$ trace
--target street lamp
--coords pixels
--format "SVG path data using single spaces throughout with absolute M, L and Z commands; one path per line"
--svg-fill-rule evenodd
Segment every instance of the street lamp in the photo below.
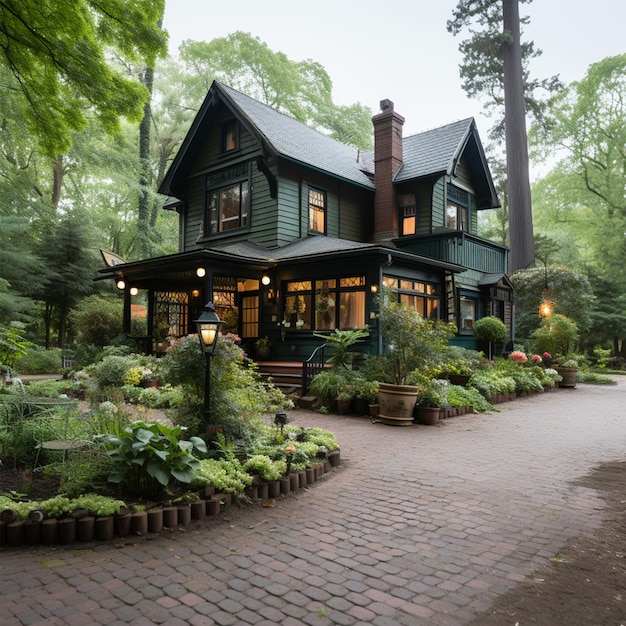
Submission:
M 205 380 L 204 417 L 205 424 L 209 424 L 210 398 L 210 373 L 211 357 L 213 356 L 219 335 L 219 329 L 223 322 L 216 313 L 213 303 L 210 302 L 205 305 L 204 310 L 198 319 L 194 320 L 199 338 L 202 351 L 206 357 Z

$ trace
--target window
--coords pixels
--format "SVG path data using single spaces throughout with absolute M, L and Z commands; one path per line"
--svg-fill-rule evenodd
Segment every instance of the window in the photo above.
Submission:
M 466 191 L 449 184 L 447 188 L 446 223 L 446 227 L 453 230 L 462 230 L 468 232 L 468 221 L 470 194 Z
M 476 317 L 476 300 L 461 296 L 460 299 L 460 322 L 459 329 L 468 331 L 473 330 Z
M 392 290 L 397 296 L 399 302 L 402 302 L 415 309 L 425 318 L 432 319 L 440 319 L 441 302 L 440 289 L 438 284 L 421 281 L 384 276 L 382 284 Z
M 287 283 L 283 323 L 284 327 L 288 330 L 312 330 L 322 331 L 326 330 L 363 328 L 365 324 L 365 304 L 366 300 L 364 276 L 337 278 L 326 278 L 313 281 L 295 281 Z
M 416 203 L 414 194 L 403 194 L 398 197 L 398 205 L 400 212 L 401 235 L 405 236 L 416 234 Z
M 258 337 L 259 316 L 259 295 L 248 295 L 242 296 L 241 305 L 241 334 L 242 338 L 254 338 Z
M 205 230 L 205 235 L 212 235 L 237 229 L 247 227 L 249 223 L 248 217 L 250 198 L 249 190 L 250 186 L 249 180 L 250 172 L 249 163 L 237 165 L 211 174 L 207 178 L 207 216 Z
M 326 207 L 327 203 L 326 192 L 309 186 L 309 231 L 325 234 L 326 232 Z
M 238 126 L 236 120 L 230 120 L 223 125 L 222 130 L 222 142 L 221 149 L 222 153 L 227 153 L 238 149 Z

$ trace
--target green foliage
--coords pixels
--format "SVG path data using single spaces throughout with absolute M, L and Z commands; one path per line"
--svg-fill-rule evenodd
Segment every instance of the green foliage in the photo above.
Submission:
M 60 348 L 52 349 L 48 349 L 32 344 L 27 353 L 15 363 L 15 367 L 20 373 L 29 374 L 59 374 L 62 368 L 62 352 Z
M 201 397 L 204 390 L 204 373 L 206 365 L 205 358 L 202 353 L 197 335 L 189 335 L 173 342 L 161 360 L 161 369 L 163 381 L 172 385 L 179 385 L 192 389 L 196 396 Z
M 467 30 L 469 38 L 460 41 L 459 50 L 463 57 L 460 67 L 460 75 L 463 88 L 470 98 L 478 98 L 486 97 L 486 109 L 489 114 L 499 114 L 495 125 L 490 132 L 492 139 L 501 139 L 504 133 L 504 121 L 500 112 L 504 101 L 504 64 L 502 56 L 502 48 L 510 39 L 503 27 L 503 15 L 502 0 L 458 0 L 452 19 L 447 22 L 447 31 L 456 36 Z M 543 80 L 531 78 L 529 66 L 531 60 L 541 55 L 541 50 L 537 49 L 532 41 L 521 41 L 521 57 L 525 110 L 536 119 L 542 120 L 545 104 L 540 97 L 540 92 L 554 92 L 562 87 L 557 75 Z M 527 23 L 529 18 L 520 18 L 521 25 Z M 525 3 L 533 0 L 520 0 Z
M 31 343 L 23 337 L 23 325 L 18 322 L 14 322 L 5 327 L 0 326 L 0 372 L 6 369 L 12 369 L 16 361 L 25 356 L 28 352 Z
M 148 423 L 137 421 L 124 428 L 120 437 L 103 435 L 100 440 L 115 464 L 115 471 L 109 475 L 109 482 L 121 483 L 127 492 L 135 495 L 148 497 L 157 495 L 162 489 L 167 487 L 174 481 L 189 483 L 200 466 L 194 452 L 207 453 L 206 443 L 197 437 L 191 437 L 189 441 L 181 439 L 184 428 L 179 426 L 169 427 L 159 423 Z
M 431 320 L 423 318 L 416 310 L 403 303 L 391 302 L 387 301 L 380 306 L 379 322 L 383 339 L 384 353 L 383 357 L 376 357 L 380 362 L 382 377 L 380 381 L 395 384 L 404 384 L 409 374 L 413 371 L 425 365 L 447 346 L 449 339 L 457 333 L 456 325 L 438 320 Z
M 317 396 L 323 399 L 332 400 L 336 398 L 338 394 L 340 384 L 342 379 L 338 371 L 332 370 L 325 370 L 314 376 L 309 387 L 308 392 L 311 395 Z
M 588 279 L 584 274 L 563 265 L 550 265 L 546 267 L 537 267 L 525 270 L 520 270 L 511 276 L 511 281 L 514 285 L 516 297 L 516 336 L 524 338 L 530 337 L 533 331 L 539 327 L 541 319 L 538 314 L 539 305 L 543 298 L 544 289 L 547 283 L 549 301 L 554 302 L 554 312 L 572 319 L 582 331 L 589 327 L 590 315 L 594 299 L 592 290 Z
M 128 356 L 119 356 L 114 355 L 106 357 L 93 368 L 93 377 L 100 388 L 113 387 L 119 388 L 123 386 L 130 370 L 133 365 L 133 359 Z
M 562 360 L 573 354 L 577 347 L 579 336 L 579 332 L 576 323 L 563 315 L 557 314 L 553 314 L 552 316 L 543 320 L 540 327 L 532 333 L 530 338 L 532 349 L 540 355 L 547 351 L 556 360 Z
M 257 475 L 263 480 L 269 482 L 279 479 L 282 474 L 282 468 L 281 464 L 276 462 L 266 455 L 253 455 L 243 464 L 243 469 L 252 476 Z
M 314 336 L 324 339 L 329 346 L 334 350 L 328 359 L 327 362 L 336 368 L 341 367 L 347 369 L 352 369 L 353 362 L 361 353 L 349 349 L 369 336 L 369 329 L 364 329 L 343 330 L 335 329 L 330 334 L 324 335 L 314 333 Z
M 104 297 L 100 295 L 93 295 L 83 299 L 72 313 L 70 318 L 78 334 L 77 338 L 80 343 L 97 346 L 106 346 L 112 343 L 115 338 L 122 333 L 123 303 L 119 298 Z
M 246 472 L 239 461 L 235 458 L 228 458 L 226 459 L 207 459 L 201 460 L 194 472 L 193 478 L 190 486 L 195 488 L 207 486 L 213 486 L 219 492 L 229 493 L 237 495 L 243 493 L 246 488 L 252 484 L 252 476 Z
M 163 1 L 141 0 L 131 3 L 120 0 L 112 0 L 103 5 L 85 0 L 57 1 L 53 11 L 43 9 L 37 0 L 23 0 L 19 3 L 3 4 L 0 8 L 0 20 L 3 25 L 3 46 L 2 67 L 8 68 L 12 80 L 4 89 L 13 92 L 19 106 L 27 117 L 30 132 L 38 138 L 46 152 L 53 157 L 66 151 L 71 143 L 71 132 L 83 129 L 87 123 L 87 111 L 96 116 L 107 130 L 113 131 L 119 128 L 118 116 L 140 119 L 147 93 L 144 88 L 121 69 L 114 69 L 106 60 L 107 51 L 113 49 L 128 63 L 154 63 L 155 57 L 166 51 L 166 35 L 157 25 L 164 15 Z
M 476 320 L 474 326 L 474 333 L 477 339 L 490 342 L 503 341 L 506 337 L 506 326 L 500 319 L 494 316 L 489 316 Z

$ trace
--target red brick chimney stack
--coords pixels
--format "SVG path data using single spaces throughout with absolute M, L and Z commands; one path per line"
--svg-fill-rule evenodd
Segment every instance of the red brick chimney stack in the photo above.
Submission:
M 403 164 L 402 135 L 402 129 L 405 118 L 394 111 L 394 103 L 386 98 L 380 102 L 381 112 L 373 117 L 375 147 L 374 152 L 376 194 L 375 198 L 374 241 L 380 241 L 390 239 L 398 236 L 398 216 L 393 178 Z

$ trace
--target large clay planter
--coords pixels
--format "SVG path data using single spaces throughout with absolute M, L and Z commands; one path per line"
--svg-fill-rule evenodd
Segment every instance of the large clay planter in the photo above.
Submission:
M 576 388 L 577 376 L 578 368 L 570 367 L 555 367 L 556 371 L 564 379 L 558 383 L 558 388 Z
M 343 400 L 337 399 L 336 402 L 337 407 L 337 411 L 342 414 L 347 414 L 350 412 L 352 404 L 352 399 Z
M 417 407 L 415 408 L 417 422 L 424 425 L 435 425 L 439 422 L 441 411 L 440 407 Z
M 413 424 L 413 413 L 417 399 L 418 393 L 418 387 L 407 385 L 397 385 L 380 383 L 379 390 L 379 418 L 381 422 L 388 425 L 403 426 L 409 426 Z

